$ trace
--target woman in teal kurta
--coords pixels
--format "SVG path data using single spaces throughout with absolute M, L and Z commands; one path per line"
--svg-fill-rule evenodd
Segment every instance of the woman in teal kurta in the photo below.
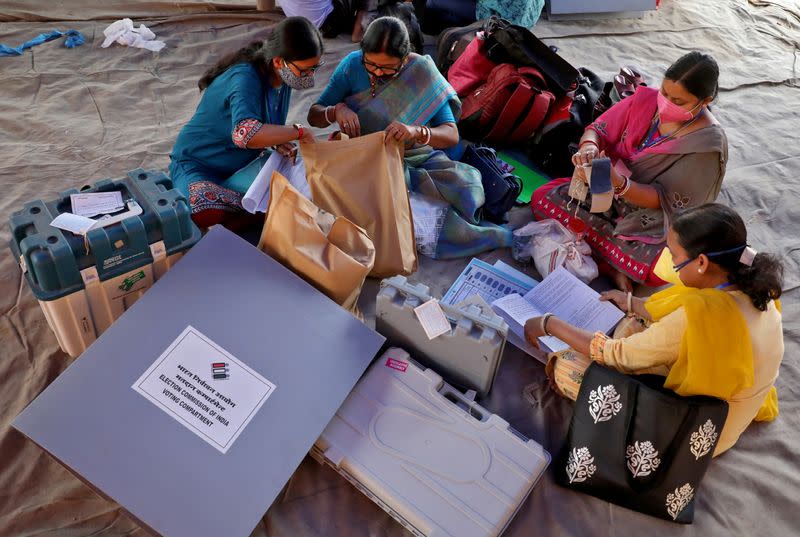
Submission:
M 242 215 L 241 199 L 253 181 L 263 159 L 258 160 L 264 149 L 273 147 L 286 156 L 294 155 L 294 140 L 314 141 L 311 132 L 300 124 L 285 126 L 292 89 L 306 89 L 314 86 L 314 74 L 320 63 L 323 45 L 319 31 L 304 17 L 290 17 L 278 23 L 266 41 L 253 43 L 228 56 L 206 72 L 198 84 L 203 94 L 195 114 L 179 133 L 171 154 L 170 174 L 176 186 L 188 196 L 194 221 L 201 227 L 232 222 Z

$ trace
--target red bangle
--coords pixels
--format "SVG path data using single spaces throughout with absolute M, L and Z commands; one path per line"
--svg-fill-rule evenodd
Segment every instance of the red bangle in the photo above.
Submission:
M 586 144 L 590 144 L 595 145 L 595 146 L 599 151 L 599 147 L 598 143 L 592 140 L 585 140 L 579 144 L 579 149 L 583 147 Z
M 303 138 L 304 134 L 304 127 L 300 124 L 294 124 L 293 126 L 298 132 L 298 138 L 296 139 L 300 140 Z

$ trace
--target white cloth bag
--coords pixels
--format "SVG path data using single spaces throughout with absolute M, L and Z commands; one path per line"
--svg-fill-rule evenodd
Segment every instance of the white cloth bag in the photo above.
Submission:
M 596 278 L 599 274 L 597 265 L 591 256 L 591 248 L 584 240 L 577 240 L 576 235 L 556 220 L 547 220 L 539 222 L 532 222 L 514 232 L 519 235 L 533 237 L 529 246 L 529 252 L 539 273 L 544 277 L 560 266 L 564 266 L 568 271 L 587 284 Z

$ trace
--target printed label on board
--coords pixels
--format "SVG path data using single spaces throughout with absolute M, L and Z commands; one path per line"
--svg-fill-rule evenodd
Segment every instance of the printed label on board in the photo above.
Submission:
M 226 453 L 265 402 L 276 389 L 276 385 L 259 374 L 198 330 L 188 326 L 133 385 L 133 389 L 204 441 L 222 453 Z
M 107 258 L 103 261 L 103 270 L 108 270 L 112 268 L 127 262 L 137 257 L 142 256 L 145 252 L 138 252 L 128 257 L 124 257 L 120 254 Z

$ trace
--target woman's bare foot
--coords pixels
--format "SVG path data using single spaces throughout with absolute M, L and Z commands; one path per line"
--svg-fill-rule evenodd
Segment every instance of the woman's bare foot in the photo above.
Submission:
M 615 286 L 620 290 L 627 293 L 633 291 L 633 286 L 632 282 L 626 275 L 616 270 L 612 276 L 612 278 Z

